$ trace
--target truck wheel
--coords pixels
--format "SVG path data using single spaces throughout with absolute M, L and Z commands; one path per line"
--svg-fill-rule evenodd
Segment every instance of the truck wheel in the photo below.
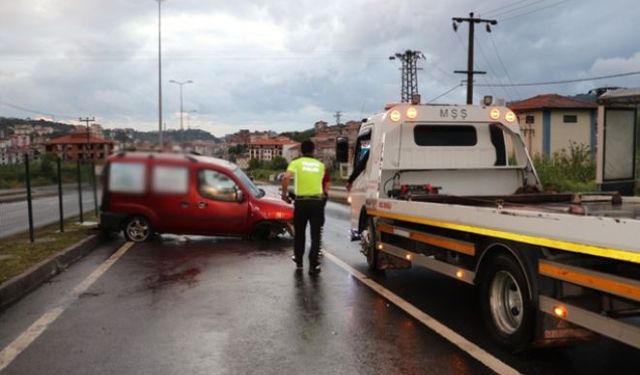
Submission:
M 362 251 L 365 255 L 367 260 L 368 268 L 371 271 L 377 271 L 378 255 L 376 247 L 376 240 L 374 223 L 373 218 L 369 218 L 367 227 L 361 232 L 361 245 Z
M 150 224 L 148 220 L 143 216 L 132 216 L 126 223 L 123 231 L 127 241 L 138 242 L 143 242 L 149 240 L 153 232 Z
M 536 313 L 530 297 L 530 290 L 523 271 L 519 264 L 513 257 L 501 254 L 492 259 L 482 279 L 482 310 L 484 323 L 491 334 L 501 345 L 516 351 L 525 349 L 530 343 L 533 337 Z

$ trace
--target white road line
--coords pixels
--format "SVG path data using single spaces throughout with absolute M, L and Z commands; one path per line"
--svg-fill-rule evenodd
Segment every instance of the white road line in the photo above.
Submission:
M 64 297 L 58 306 L 51 309 L 45 313 L 18 337 L 0 352 L 0 371 L 2 371 L 11 364 L 13 360 L 27 348 L 83 293 L 99 278 L 119 259 L 133 246 L 134 242 L 128 242 L 97 268 L 79 284 L 73 289 L 71 293 Z
M 350 266 L 332 254 L 323 249 L 324 256 L 355 277 L 361 282 L 383 297 L 388 300 L 401 309 L 450 342 L 455 345 L 492 370 L 499 374 L 519 374 L 519 372 L 498 359 L 430 316 L 395 294 L 374 281 L 367 276 Z

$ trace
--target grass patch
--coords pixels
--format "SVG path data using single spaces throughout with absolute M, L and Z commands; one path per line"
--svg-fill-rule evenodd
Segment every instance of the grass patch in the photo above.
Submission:
M 32 266 L 78 242 L 89 236 L 97 233 L 95 227 L 88 227 L 77 224 L 78 216 L 65 220 L 65 233 L 58 233 L 59 226 L 58 223 L 41 228 L 35 231 L 35 242 L 30 244 L 28 232 L 14 235 L 9 237 L 3 238 L 0 243 L 0 283 L 4 282 L 13 277 L 20 274 Z M 93 213 L 87 213 L 84 217 L 93 217 Z
M 595 162 L 591 158 L 590 152 L 588 146 L 571 142 L 569 149 L 563 149 L 554 153 L 552 157 L 542 156 L 538 155 L 534 157 L 533 161 L 545 191 L 552 192 L 587 192 L 597 190 L 597 185 L 595 181 Z

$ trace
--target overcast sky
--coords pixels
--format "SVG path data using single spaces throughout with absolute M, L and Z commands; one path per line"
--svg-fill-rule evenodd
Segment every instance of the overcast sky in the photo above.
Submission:
M 385 103 L 400 100 L 399 61 L 389 61 L 388 56 L 407 49 L 421 50 L 427 58 L 420 62 L 419 91 L 426 102 L 457 86 L 464 77 L 451 72 L 466 69 L 467 23 L 453 33 L 451 17 L 465 17 L 472 11 L 483 17 L 499 20 L 490 35 L 481 26 L 476 29 L 476 69 L 487 70 L 487 76 L 478 76 L 475 84 L 542 82 L 640 71 L 640 7 L 637 0 L 484 0 L 386 0 L 242 0 L 238 1 L 168 0 L 162 3 L 164 117 L 168 128 L 179 128 L 179 88 L 168 80 L 194 80 L 184 87 L 184 110 L 192 112 L 189 124 L 220 136 L 244 128 L 255 130 L 304 130 L 320 119 L 334 124 L 333 112 L 343 111 L 342 121 L 359 119 L 380 111 Z M 94 116 L 105 127 L 131 127 L 141 130 L 156 130 L 158 125 L 158 8 L 155 0 L 4 0 L 0 2 L 0 116 L 49 117 L 70 122 L 79 117 Z M 511 88 L 476 88 L 476 100 L 487 94 L 512 100 L 544 93 L 577 94 L 605 85 L 640 87 L 640 75 L 561 85 Z M 465 87 L 459 87 L 436 101 L 442 103 L 465 103 Z

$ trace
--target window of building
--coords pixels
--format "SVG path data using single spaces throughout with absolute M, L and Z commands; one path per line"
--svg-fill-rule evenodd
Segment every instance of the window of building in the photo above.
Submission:
M 109 190 L 113 192 L 126 193 L 142 193 L 145 189 L 145 166 L 141 163 L 111 163 L 109 173 Z
M 419 146 L 473 146 L 477 144 L 477 133 L 475 127 L 471 126 L 451 125 L 418 125 L 414 127 L 414 137 L 415 143 Z
M 564 115 L 563 118 L 563 122 L 566 123 L 577 123 L 577 115 Z
M 525 119 L 525 123 L 528 124 L 534 124 L 535 122 L 535 116 L 531 115 L 526 115 Z
M 186 167 L 166 166 L 156 166 L 153 170 L 153 175 L 152 180 L 154 192 L 165 194 L 185 194 L 188 190 L 188 170 Z
M 239 188 L 234 181 L 228 176 L 219 172 L 211 170 L 200 170 L 198 176 L 199 185 L 198 187 L 200 194 L 204 197 L 215 200 L 224 201 L 236 201 L 237 199 Z

